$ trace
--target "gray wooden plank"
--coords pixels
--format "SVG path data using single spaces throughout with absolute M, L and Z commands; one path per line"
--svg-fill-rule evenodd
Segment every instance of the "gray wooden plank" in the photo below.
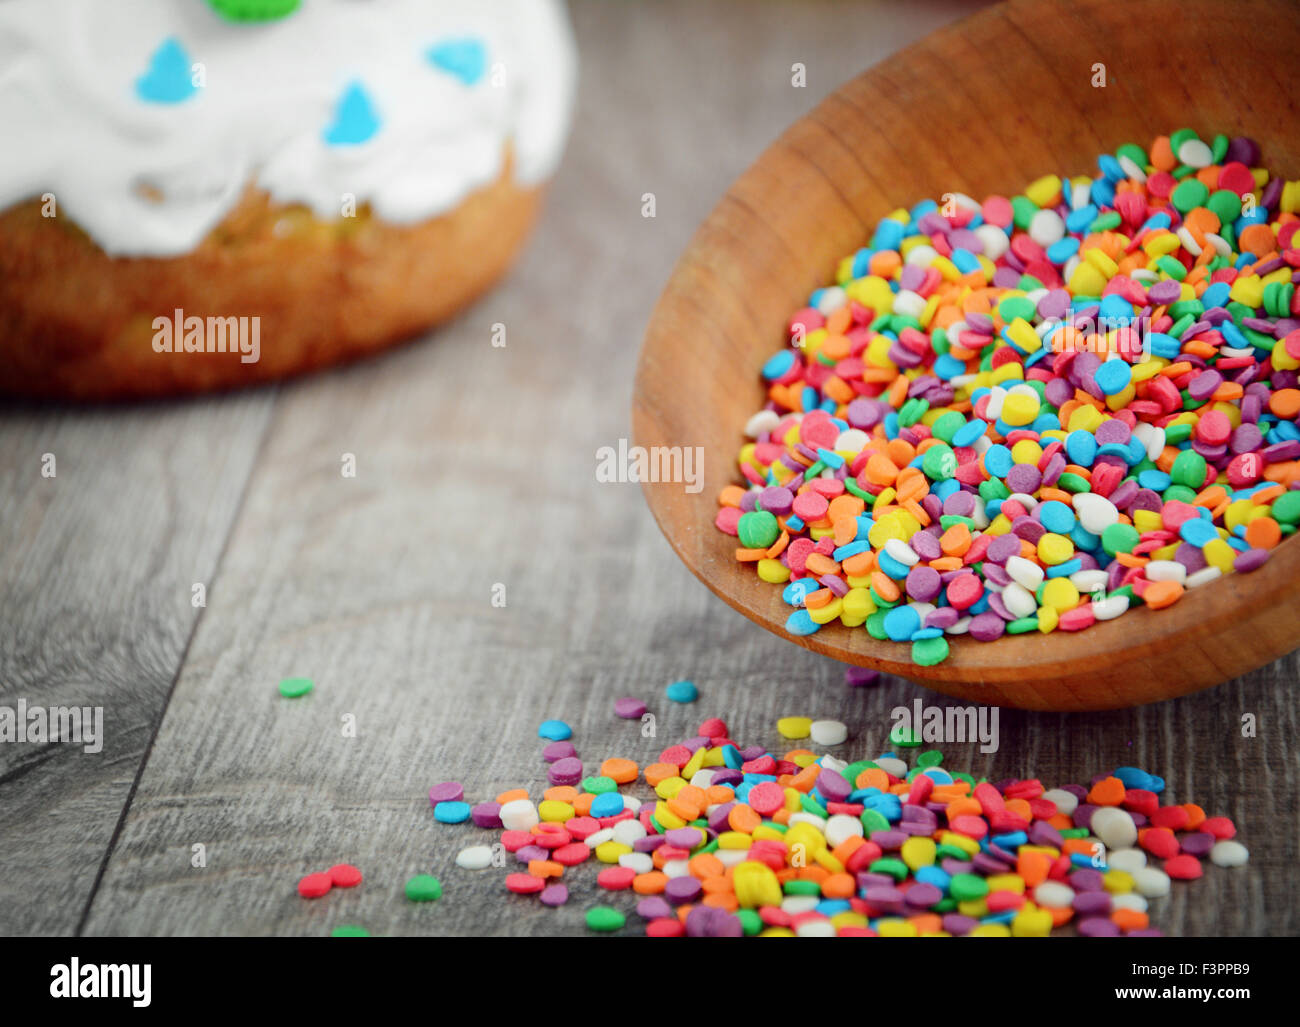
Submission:
M 585 64 L 577 129 L 540 232 L 513 279 L 435 339 L 369 364 L 287 387 L 197 632 L 85 927 L 89 934 L 322 934 L 338 923 L 361 923 L 377 934 L 548 934 L 580 931 L 584 900 L 554 912 L 504 892 L 500 871 L 466 872 L 452 866 L 457 849 L 488 834 L 434 823 L 425 794 L 430 784 L 455 777 L 476 801 L 518 784 L 539 792 L 545 778 L 535 726 L 548 716 L 570 720 L 581 755 L 593 766 L 612 754 L 648 761 L 711 714 L 726 717 L 736 737 L 776 746 L 775 718 L 792 712 L 839 718 L 852 727 L 852 754 L 883 749 L 893 706 L 934 695 L 897 679 L 864 691 L 845 688 L 840 667 L 759 630 L 717 601 L 678 564 L 651 521 L 636 487 L 594 481 L 595 449 L 625 438 L 636 344 L 659 288 L 697 223 L 737 172 L 786 124 L 851 73 L 970 5 L 907 5 L 906 17 L 884 18 L 882 5 L 574 5 Z M 1156 911 L 1156 922 L 1173 932 L 1296 933 L 1286 866 L 1295 864 L 1297 760 L 1287 740 L 1294 729 L 1295 656 L 1241 682 L 1151 709 L 1070 717 L 1003 712 L 999 753 L 984 757 L 971 745 L 945 745 L 952 766 L 1003 778 L 1038 772 L 1053 785 L 1138 762 L 1168 777 L 1175 795 L 1237 817 L 1254 858 L 1244 871 L 1217 871 Z M 363 867 L 366 884 L 310 903 L 295 896 L 297 878 L 343 859 Z M 658 717 L 654 739 L 611 714 L 613 698 L 643 695 Z M 406 877 L 431 870 L 447 885 L 442 902 L 416 906 L 401 898 Z M 703 699 L 690 708 L 664 702 L 663 686 L 681 676 L 699 683 Z M 313 676 L 318 689 L 302 701 L 281 700 L 274 684 L 288 673 Z M 1261 736 L 1242 740 L 1235 725 L 1242 711 L 1258 711 Z M 791 62 L 807 63 L 808 89 L 790 88 Z M 491 348 L 490 325 L 507 324 L 508 347 Z M 656 192 L 657 218 L 640 217 L 641 195 Z M 341 454 L 356 454 L 358 477 L 340 476 Z M 594 866 L 571 875 L 589 897 Z M 491 606 L 493 584 L 507 586 L 506 608 Z M 193 846 L 205 846 L 207 867 L 192 867 Z M 845 25 L 863 28 L 845 45 Z M 340 730 L 354 716 L 355 739 Z
M 21 405 L 0 410 L 0 704 L 16 711 L 20 701 L 31 707 L 78 706 L 102 708 L 102 747 L 95 751 L 64 742 L 14 741 L 0 747 L 0 933 L 59 934 L 75 932 L 201 611 L 191 604 L 193 583 L 210 584 L 268 418 L 274 394 L 264 391 L 237 398 L 87 410 Z M 41 476 L 46 453 L 54 455 L 54 477 Z

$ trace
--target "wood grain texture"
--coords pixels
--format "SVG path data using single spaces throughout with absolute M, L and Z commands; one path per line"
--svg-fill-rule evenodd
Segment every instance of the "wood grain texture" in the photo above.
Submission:
M 1078 634 L 1005 636 L 992 644 L 956 638 L 947 661 L 929 668 L 911 665 L 909 648 L 835 625 L 806 637 L 789 636 L 784 627 L 790 612 L 777 589 L 734 558 L 735 541 L 712 528 L 718 490 L 737 479 L 733 459 L 745 422 L 763 403 L 759 369 L 786 339 L 785 325 L 813 288 L 831 281 L 839 259 L 869 242 L 873 226 L 892 210 L 956 190 L 972 195 L 1014 194 L 1039 175 L 1091 173 L 1098 153 L 1190 123 L 1207 138 L 1219 131 L 1260 139 L 1268 165 L 1290 179 L 1300 172 L 1300 136 L 1284 129 L 1300 111 L 1300 82 L 1281 82 L 1277 71 L 1300 46 L 1300 18 L 1289 0 L 1250 0 L 1240 12 L 1258 31 L 1260 58 L 1228 70 L 1212 63 L 1155 60 L 1134 23 L 1169 25 L 1163 44 L 1172 54 L 1209 52 L 1222 27 L 1218 0 L 1011 0 L 934 34 L 848 82 L 791 127 L 735 182 L 699 230 L 674 272 L 648 328 L 638 369 L 634 411 L 634 439 L 644 447 L 703 446 L 707 454 L 703 493 L 687 494 L 674 484 L 645 485 L 652 511 L 678 555 L 720 597 L 765 628 L 833 658 L 915 677 L 952 696 L 1033 710 L 1107 709 L 1147 703 L 1206 688 L 1264 665 L 1300 646 L 1300 621 L 1288 603 L 1300 578 L 1300 542 L 1288 540 L 1259 572 L 1190 593 L 1168 611 L 1141 609 Z M 1093 65 L 1105 61 L 1108 85 L 1095 89 Z
M 757 151 L 840 81 L 971 5 L 908 5 L 906 24 L 883 5 L 819 4 L 615 4 L 590 1 L 573 6 L 585 64 L 576 132 L 535 239 L 509 282 L 428 343 L 282 389 L 176 687 L 85 922 L 87 934 L 326 934 L 338 923 L 364 924 L 375 935 L 577 935 L 595 883 L 592 865 L 570 874 L 576 899 L 558 911 L 504 893 L 501 871 L 467 872 L 452 865 L 460 847 L 493 837 L 472 827 L 435 824 L 426 797 L 429 786 L 454 776 L 476 801 L 518 784 L 539 790 L 545 780 L 536 725 L 548 716 L 567 719 L 589 764 L 617 754 L 647 762 L 710 715 L 725 715 L 736 736 L 778 746 L 774 720 L 793 711 L 842 719 L 853 732 L 845 751 L 877 754 L 885 744 L 893 706 L 937 696 L 897 678 L 861 691 L 844 687 L 842 666 L 758 629 L 704 590 L 671 553 L 635 486 L 594 482 L 595 450 L 626 436 L 636 344 L 659 289 L 698 223 Z M 1003 778 L 1037 772 L 1056 784 L 1121 763 L 1139 763 L 1167 776 L 1174 794 L 1236 817 L 1253 861 L 1241 871 L 1217 871 L 1153 909 L 1155 921 L 1170 933 L 1297 933 L 1294 886 L 1300 765 L 1293 750 L 1295 658 L 1208 693 L 1135 711 L 1071 716 L 1002 712 L 1000 752 L 984 757 L 974 745 L 945 745 L 950 765 Z M 5 884 L 9 930 L 57 932 L 54 893 L 25 899 L 49 871 L 27 863 Z M 298 876 L 344 859 L 368 875 L 362 887 L 308 903 L 294 894 Z M 658 719 L 653 740 L 611 713 L 614 698 L 646 697 Z M 441 902 L 415 906 L 402 898 L 403 882 L 416 871 L 439 874 L 447 892 Z M 100 856 L 47 836 L 46 867 L 68 868 Z M 664 702 L 663 686 L 682 676 L 696 680 L 703 698 L 691 707 Z M 303 700 L 281 700 L 274 685 L 285 674 L 312 675 L 318 688 Z M 116 617 L 152 592 L 134 579 L 111 604 Z M 789 65 L 807 63 L 809 89 L 790 89 Z M 1259 738 L 1240 738 L 1241 713 L 1259 715 Z M 97 427 L 120 446 L 143 446 L 111 424 Z M 66 603 L 70 620 L 100 609 L 85 598 Z M 658 218 L 640 218 L 643 192 L 657 193 Z M 841 44 L 845 18 L 865 29 L 851 48 Z M 43 553 L 34 573 L 61 573 L 57 555 Z M 358 477 L 341 478 L 341 453 L 356 454 Z M 6 426 L 5 442 L 35 420 L 24 412 Z M 507 325 L 507 348 L 491 348 L 491 325 Z M 206 845 L 208 868 L 191 868 L 193 845 Z M 505 609 L 490 604 L 496 582 L 507 586 Z M 357 738 L 342 737 L 343 715 L 356 716 Z M 31 788 L 40 768 L 3 788 Z M 0 861 L 7 868 L 11 834 L 0 835 Z M 109 633 L 137 638 L 119 619 Z M 41 814 L 33 796 L 24 823 Z
M 190 605 L 194 582 L 210 584 L 274 400 L 266 392 L 215 402 L 90 411 L 21 406 L 0 411 L 0 705 L 103 707 L 103 747 L 97 754 L 67 743 L 9 742 L 0 748 L 0 934 L 75 932 L 179 670 L 186 646 L 202 611 Z M 41 477 L 45 453 L 55 456 L 55 477 Z

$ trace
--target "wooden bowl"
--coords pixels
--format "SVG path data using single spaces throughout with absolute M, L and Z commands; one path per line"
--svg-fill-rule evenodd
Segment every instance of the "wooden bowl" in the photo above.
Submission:
M 718 490 L 738 479 L 734 459 L 746 420 L 764 402 L 758 369 L 786 341 L 785 322 L 814 288 L 832 281 L 838 259 L 865 244 L 881 216 L 947 192 L 1013 195 L 1042 173 L 1094 174 L 1096 155 L 1188 125 L 1207 138 L 1217 132 L 1251 135 L 1260 142 L 1267 167 L 1300 178 L 1300 81 L 1292 72 L 1300 44 L 1300 13 L 1286 0 L 1244 0 L 1229 7 L 1216 0 L 1044 0 L 1000 4 L 932 35 L 849 82 L 788 129 L 733 185 L 699 230 L 678 264 L 653 314 L 640 356 L 633 405 L 634 442 L 641 446 L 702 446 L 704 491 L 689 494 L 680 483 L 645 484 L 650 509 L 675 551 L 708 587 L 756 623 L 820 654 L 910 678 L 955 697 L 1003 706 L 1064 711 L 1122 708 L 1185 694 L 1234 678 L 1300 646 L 1300 542 L 1287 540 L 1260 570 L 1197 589 L 1163 612 L 1141 608 L 1080 633 L 1006 637 L 990 644 L 954 638 L 948 660 L 931 668 L 911 664 L 909 645 L 873 640 L 867 632 L 832 623 L 810 637 L 788 636 L 781 590 L 734 560 L 735 540 L 713 528 Z M 1091 84 L 1104 62 L 1106 86 Z M 1238 28 L 1225 36 L 1225 16 Z

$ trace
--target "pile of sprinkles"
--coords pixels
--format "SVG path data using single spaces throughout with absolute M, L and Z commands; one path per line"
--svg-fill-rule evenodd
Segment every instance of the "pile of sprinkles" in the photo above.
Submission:
M 696 735 L 666 749 L 646 767 L 617 756 L 587 769 L 567 737 L 543 747 L 550 785 L 535 803 L 526 789 L 513 789 L 470 808 L 474 825 L 497 832 L 493 842 L 468 845 L 455 860 L 467 872 L 503 871 L 503 890 L 554 908 L 584 894 L 586 927 L 599 933 L 623 929 L 633 914 L 648 936 L 884 936 L 1043 936 L 1067 927 L 1082 936 L 1154 936 L 1147 905 L 1171 893 L 1172 881 L 1199 878 L 1206 859 L 1219 866 L 1241 866 L 1249 859 L 1229 818 L 1207 815 L 1196 803 L 1170 804 L 1163 779 L 1132 766 L 1048 791 L 1038 779 L 990 782 L 944 768 L 940 751 L 920 752 L 911 768 L 893 752 L 851 763 L 801 747 L 777 756 L 764 747 L 733 742 L 721 718 L 701 722 Z M 821 737 L 833 746 L 846 740 L 843 723 L 786 716 L 777 726 L 784 738 Z M 442 802 L 460 803 L 461 786 L 449 781 L 430 790 L 436 820 L 456 822 L 462 818 L 439 815 Z M 631 793 L 644 784 L 645 800 Z
M 817 290 L 789 322 L 791 344 L 764 364 L 768 401 L 749 421 L 738 461 L 745 483 L 721 491 L 716 528 L 739 539 L 736 560 L 754 564 L 760 579 L 784 586 L 788 632 L 805 636 L 836 620 L 883 640 L 910 642 L 913 662 L 928 666 L 946 659 L 952 634 L 989 642 L 1007 633 L 1078 631 L 1139 606 L 1169 607 L 1191 588 L 1259 567 L 1300 521 L 1300 293 L 1300 184 L 1270 176 L 1252 139 L 1219 135 L 1208 143 L 1184 128 L 1143 148 L 1129 143 L 1099 158 L 1096 178 L 1043 176 L 1013 198 L 952 195 L 886 216 L 868 246 L 841 261 L 835 285 Z

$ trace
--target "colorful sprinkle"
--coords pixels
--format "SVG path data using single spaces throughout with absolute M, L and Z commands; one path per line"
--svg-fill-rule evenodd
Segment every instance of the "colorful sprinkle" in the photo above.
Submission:
M 562 743 L 573 735 L 571 726 L 563 721 L 553 719 L 545 721 L 539 726 L 538 733 L 539 737 Z
M 941 751 L 920 750 L 911 766 L 892 752 L 850 762 L 800 748 L 779 754 L 731 740 L 725 722 L 711 717 L 684 743 L 667 747 L 646 766 L 616 756 L 601 763 L 602 776 L 547 791 L 536 806 L 523 789 L 502 793 L 500 848 L 514 857 L 515 868 L 504 876 L 505 890 L 552 907 L 567 903 L 583 879 L 583 895 L 604 898 L 586 909 L 586 925 L 595 932 L 620 931 L 633 908 L 651 937 L 838 936 L 1046 936 L 1068 928 L 1085 937 L 1158 935 L 1147 909 L 1213 865 L 1240 866 L 1249 860 L 1231 819 L 1207 815 L 1195 804 L 1173 805 L 1164 780 L 1137 767 L 1121 767 L 1086 782 L 1047 789 L 1038 779 L 989 781 L 944 768 Z M 781 729 L 820 745 L 841 743 L 848 729 L 837 721 L 782 718 Z M 455 863 L 469 871 L 489 868 L 494 846 L 462 848 Z
M 406 899 L 417 902 L 424 902 L 437 900 L 441 898 L 443 893 L 440 881 L 431 875 L 419 874 L 408 879 L 405 888 Z
M 359 145 L 371 139 L 379 130 L 380 122 L 367 93 L 360 83 L 354 81 L 347 86 L 337 104 L 334 122 L 324 131 L 324 139 L 327 144 L 339 146 Z
M 486 71 L 487 59 L 486 48 L 480 40 L 473 38 L 443 40 L 426 51 L 428 59 L 435 67 L 454 76 L 467 86 L 472 86 L 479 82 Z
M 784 591 L 790 633 L 803 636 L 835 621 L 880 639 L 910 644 L 913 663 L 929 666 L 947 659 L 952 635 L 988 642 L 1008 634 L 1079 631 L 1143 605 L 1157 610 L 1174 605 L 1191 589 L 1260 567 L 1300 522 L 1300 195 L 1260 168 L 1252 140 L 1218 137 L 1213 148 L 1185 128 L 1143 150 L 1131 143 L 1099 158 L 1096 177 L 1038 178 L 1020 196 L 976 201 L 959 194 L 894 212 L 880 222 L 868 245 L 842 261 L 834 284 L 817 290 L 789 320 L 791 344 L 763 365 L 768 403 L 749 419 L 737 463 L 744 482 L 721 490 L 716 527 L 737 538 L 736 558 Z
M 304 696 L 313 690 L 314 684 L 311 679 L 303 677 L 290 677 L 280 681 L 278 688 L 281 695 L 286 698 L 298 698 Z
M 196 94 L 198 90 L 194 83 L 193 60 L 177 38 L 169 36 L 151 56 L 148 70 L 135 83 L 136 92 L 140 99 L 148 102 L 162 104 L 174 104 L 182 102 Z
M 280 19 L 298 10 L 301 0 L 207 0 L 211 7 L 223 17 L 232 21 L 262 21 Z
M 666 696 L 671 701 L 684 704 L 696 701 L 699 695 L 698 688 L 690 680 L 680 680 L 669 685 L 666 690 Z

